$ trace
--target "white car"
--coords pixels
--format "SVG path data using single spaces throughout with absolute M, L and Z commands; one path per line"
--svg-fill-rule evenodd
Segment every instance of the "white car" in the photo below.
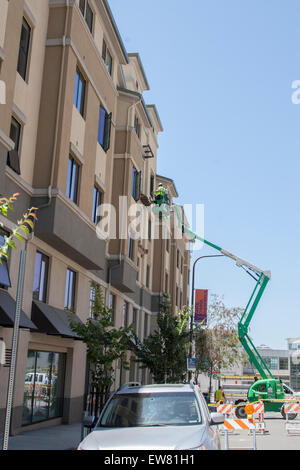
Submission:
M 129 383 L 122 386 L 107 402 L 92 432 L 80 443 L 78 450 L 219 450 L 221 446 L 218 426 L 224 422 L 224 414 L 210 413 L 204 398 L 198 387 L 193 384 L 184 384 L 150 385 L 144 386 Z

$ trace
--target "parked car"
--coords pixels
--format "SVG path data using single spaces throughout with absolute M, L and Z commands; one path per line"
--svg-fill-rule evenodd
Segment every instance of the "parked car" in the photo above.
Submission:
M 108 401 L 91 433 L 80 443 L 78 450 L 219 450 L 221 446 L 218 426 L 224 422 L 224 415 L 217 413 L 210 413 L 204 397 L 195 384 L 142 385 L 134 383 L 129 383 L 123 385 Z

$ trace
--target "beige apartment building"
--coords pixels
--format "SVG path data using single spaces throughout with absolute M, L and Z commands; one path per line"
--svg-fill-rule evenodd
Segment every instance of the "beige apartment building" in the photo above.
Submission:
M 163 129 L 156 106 L 146 104 L 143 97 L 149 86 L 139 54 L 127 53 L 106 0 L 0 0 L 0 83 L 5 84 L 6 94 L 5 104 L 0 104 L 0 195 L 5 197 L 19 192 L 18 200 L 8 218 L 0 217 L 3 227 L 0 232 L 0 244 L 30 206 L 38 207 L 38 218 L 34 234 L 26 243 L 27 252 L 17 365 L 12 427 L 12 433 L 43 426 L 81 421 L 86 385 L 86 347 L 69 327 L 67 310 L 75 311 L 79 321 L 85 322 L 90 315 L 91 290 L 90 282 L 95 281 L 102 287 L 106 303 L 113 309 L 115 327 L 133 325 L 142 341 L 154 328 L 161 295 L 164 291 L 169 295 L 174 313 L 188 303 L 190 256 L 185 238 L 177 239 L 171 234 L 168 240 L 152 239 L 151 233 L 158 224 L 150 207 L 144 207 L 141 196 L 150 196 L 160 181 L 168 187 L 172 199 L 178 197 L 174 182 L 168 178 L 157 176 L 158 135 Z M 0 265 L 0 339 L 6 345 L 6 359 L 0 366 L 0 425 L 5 412 L 20 251 L 24 247 L 19 244 L 18 249 L 11 252 L 8 264 L 4 262 Z M 133 360 L 134 356 L 129 350 L 130 371 L 121 370 L 117 363 L 115 387 L 128 380 L 152 381 L 148 371 L 141 370 Z M 97 208 L 110 203 L 115 209 L 116 229 L 107 234 L 99 227 L 100 215 Z M 130 208 L 137 205 L 146 213 L 145 233 L 136 237 L 131 228 Z

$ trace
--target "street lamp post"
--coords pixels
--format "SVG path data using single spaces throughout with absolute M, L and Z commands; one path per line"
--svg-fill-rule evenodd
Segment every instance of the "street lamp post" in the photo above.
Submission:
M 195 289 L 194 285 L 195 277 L 195 268 L 197 263 L 200 259 L 209 258 L 222 257 L 225 255 L 207 255 L 199 257 L 195 260 L 193 264 L 192 277 L 192 288 L 191 309 L 191 313 L 192 311 L 190 326 L 190 357 L 192 357 L 192 346 L 193 336 L 194 316 L 194 293 Z M 189 381 L 191 378 L 191 373 L 189 370 Z

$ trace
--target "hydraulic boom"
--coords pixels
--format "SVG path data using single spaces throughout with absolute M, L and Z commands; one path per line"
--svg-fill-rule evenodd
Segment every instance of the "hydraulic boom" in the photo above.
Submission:
M 256 284 L 249 301 L 238 324 L 238 331 L 239 339 L 242 345 L 249 357 L 250 362 L 255 366 L 263 379 L 274 379 L 274 377 L 267 366 L 265 362 L 255 347 L 248 334 L 249 325 L 252 319 L 266 287 L 271 277 L 270 271 L 264 271 L 250 263 L 225 250 L 194 233 L 189 228 L 185 226 L 182 220 L 180 207 L 175 205 L 174 206 L 174 211 L 179 222 L 184 232 L 190 236 L 193 240 L 197 239 L 201 241 L 205 244 L 215 249 L 227 257 L 235 261 L 237 266 L 242 268 L 255 280 Z

